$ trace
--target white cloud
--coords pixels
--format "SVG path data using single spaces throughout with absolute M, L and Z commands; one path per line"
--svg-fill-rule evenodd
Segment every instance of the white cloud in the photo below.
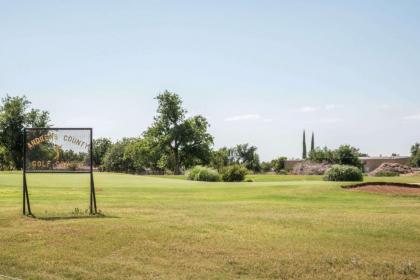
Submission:
M 414 114 L 416 115 L 411 115 L 403 117 L 404 120 L 420 120 L 420 114 Z
M 320 109 L 324 109 L 327 111 L 331 111 L 337 109 L 343 108 L 344 107 L 343 105 L 331 104 L 326 104 L 325 106 L 321 107 L 309 106 L 305 106 L 298 109 L 299 113 L 300 112 L 306 113 L 319 111 Z
M 328 104 L 326 105 L 325 106 L 325 110 L 329 111 L 332 110 L 342 108 L 344 107 L 342 105 L 332 104 Z
M 239 115 L 226 118 L 225 121 L 231 122 L 236 121 L 240 121 L 257 120 L 261 120 L 264 122 L 272 122 L 272 119 L 268 118 L 266 118 L 258 114 L 245 114 L 243 115 Z
M 316 107 L 307 106 L 299 108 L 299 111 L 305 113 L 318 111 L 318 108 Z

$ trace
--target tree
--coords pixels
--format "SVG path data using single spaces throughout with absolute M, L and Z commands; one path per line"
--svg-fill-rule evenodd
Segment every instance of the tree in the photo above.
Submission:
M 213 145 L 213 138 L 207 131 L 208 127 L 210 126 L 206 119 L 200 115 L 198 115 L 185 120 L 183 127 L 183 134 L 181 138 L 182 142 L 182 146 L 180 148 L 180 161 L 183 167 L 187 169 L 194 166 L 199 165 L 209 165 L 211 158 L 211 150 L 210 146 Z
M 359 158 L 360 153 L 358 149 L 350 146 L 351 145 L 341 145 L 338 149 L 334 151 L 334 153 L 335 163 L 343 165 L 350 165 L 355 166 L 361 168 L 362 164 Z
M 285 169 L 285 163 L 287 159 L 286 157 L 280 157 L 278 158 L 273 160 L 272 162 L 272 166 L 274 170 L 276 173 L 280 173 L 281 171 Z
M 209 125 L 206 119 L 201 116 L 196 116 L 189 118 L 185 116 L 187 112 L 182 106 L 182 100 L 177 94 L 166 91 L 156 97 L 159 104 L 153 125 L 144 133 L 144 137 L 150 137 L 155 144 L 166 153 L 161 158 L 167 161 L 168 166 L 173 165 L 174 174 L 180 174 L 182 167 L 187 168 L 192 165 L 203 162 L 207 164 L 210 160 L 210 147 L 213 143 L 213 137 L 207 131 Z
M 0 147 L 0 170 L 13 170 L 14 168 L 14 164 L 11 158 L 10 159 L 10 154 L 5 147 L 1 146 Z
M 102 165 L 103 164 L 103 160 L 105 155 L 112 145 L 112 143 L 110 139 L 106 138 L 99 138 L 93 140 L 92 155 L 93 153 L 93 162 L 94 166 L 98 167 Z
M 331 150 L 326 147 L 322 148 L 322 149 L 318 147 L 309 153 L 309 160 L 320 163 L 338 164 L 343 165 L 350 165 L 355 166 L 361 168 L 362 164 L 359 158 L 360 153 L 358 149 L 350 146 L 351 145 L 341 145 L 337 150 Z
M 23 146 L 23 129 L 26 127 L 49 127 L 50 120 L 48 111 L 41 111 L 37 109 L 28 110 L 31 103 L 25 96 L 21 97 L 12 97 L 7 95 L 6 97 L 2 99 L 2 103 L 0 107 L 0 129 L 2 132 L 0 136 L 0 145 L 4 147 L 8 152 L 13 163 L 16 168 L 22 168 Z
M 420 143 L 415 143 L 411 148 L 411 164 L 416 167 L 420 167 Z
M 312 131 L 311 144 L 311 152 L 314 151 L 315 147 L 314 133 Z
M 305 129 L 303 132 L 303 148 L 302 155 L 302 159 L 306 159 L 307 157 L 307 151 L 306 144 L 306 140 Z
M 166 167 L 166 159 L 162 165 L 162 158 L 164 153 L 158 146 L 151 142 L 152 138 L 146 138 L 138 138 L 130 142 L 126 147 L 124 153 L 124 159 L 132 163 L 135 172 L 139 173 L 144 172 L 149 170 L 153 172 L 161 173 Z
M 223 168 L 231 164 L 229 154 L 230 156 L 230 152 L 228 148 L 224 147 L 217 150 L 212 151 L 211 154 L 210 166 L 216 169 L 220 172 L 224 169 Z
M 243 165 L 248 169 L 255 172 L 260 172 L 261 170 L 259 156 L 257 153 L 257 147 L 253 146 L 249 146 L 249 144 L 240 144 L 230 150 L 230 160 L 235 163 L 241 165 Z
M 309 156 L 309 160 L 314 162 L 323 163 L 327 163 L 331 164 L 335 163 L 335 156 L 334 151 L 330 150 L 326 147 L 322 148 L 318 147 L 313 150 L 310 151 Z
M 106 171 L 123 172 L 133 172 L 134 168 L 133 163 L 129 158 L 123 157 L 127 146 L 134 140 L 129 138 L 125 138 L 113 144 L 107 151 L 103 159 L 103 165 Z

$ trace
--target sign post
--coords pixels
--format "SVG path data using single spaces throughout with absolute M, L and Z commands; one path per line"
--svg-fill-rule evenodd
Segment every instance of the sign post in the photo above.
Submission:
M 93 145 L 92 128 L 24 128 L 23 173 L 23 214 L 33 216 L 31 211 L 27 181 L 26 177 L 27 173 L 79 173 L 90 174 L 90 205 L 89 210 L 91 215 L 97 214 L 96 196 L 95 192 L 93 172 Z

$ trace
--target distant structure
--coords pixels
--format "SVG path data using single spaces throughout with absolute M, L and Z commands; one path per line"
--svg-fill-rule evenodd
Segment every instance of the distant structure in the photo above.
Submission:
M 404 165 L 408 165 L 410 162 L 410 157 L 408 156 L 395 156 L 385 157 L 379 156 L 381 157 L 360 157 L 359 159 L 361 160 L 363 167 L 363 171 L 367 173 L 373 171 L 381 165 L 381 164 L 386 163 L 398 163 Z
M 362 163 L 363 167 L 363 172 L 367 173 L 373 171 L 381 165 L 381 164 L 386 163 L 398 163 L 404 165 L 409 165 L 410 161 L 410 157 L 408 156 L 381 156 L 377 157 L 359 157 Z M 290 170 L 294 168 L 294 166 L 295 166 L 303 161 L 302 159 L 292 159 L 290 160 L 286 160 L 285 163 L 285 168 L 286 170 Z
M 302 155 L 302 159 L 306 159 L 307 157 L 307 151 L 306 144 L 306 140 L 305 129 L 303 132 L 303 148 Z

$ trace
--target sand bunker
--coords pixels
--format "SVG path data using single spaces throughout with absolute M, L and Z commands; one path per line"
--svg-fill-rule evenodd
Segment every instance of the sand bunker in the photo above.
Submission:
M 420 185 L 412 184 L 397 183 L 377 182 L 371 182 L 369 183 L 365 183 L 347 186 L 343 186 L 343 188 L 353 191 L 359 191 L 373 193 L 398 194 L 405 195 L 420 195 Z

